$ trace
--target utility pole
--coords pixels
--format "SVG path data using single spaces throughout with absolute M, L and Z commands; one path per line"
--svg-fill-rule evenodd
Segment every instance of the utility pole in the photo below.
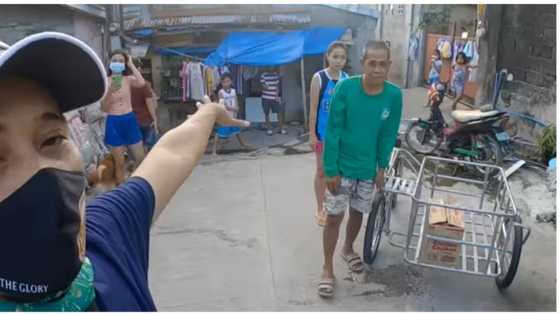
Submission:
M 118 49 L 122 49 L 122 44 L 121 40 L 120 35 L 122 28 L 123 23 L 121 17 L 122 17 L 120 5 L 106 5 L 105 7 L 106 9 L 108 29 L 107 35 L 108 39 L 107 50 L 110 52 Z

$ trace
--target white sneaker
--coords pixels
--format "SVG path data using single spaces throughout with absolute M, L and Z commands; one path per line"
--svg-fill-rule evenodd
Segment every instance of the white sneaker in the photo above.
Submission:
M 287 131 L 284 129 L 280 129 L 279 133 L 282 134 L 287 134 Z
M 273 135 L 273 131 L 270 129 L 268 129 L 266 133 L 268 133 L 266 134 L 270 136 Z

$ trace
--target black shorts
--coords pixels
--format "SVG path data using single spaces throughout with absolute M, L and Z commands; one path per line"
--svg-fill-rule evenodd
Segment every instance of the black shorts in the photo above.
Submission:
M 274 100 L 266 99 L 262 98 L 262 104 L 263 110 L 265 114 L 269 114 L 272 109 L 272 111 L 273 113 L 278 114 L 281 110 L 281 104 L 278 102 Z

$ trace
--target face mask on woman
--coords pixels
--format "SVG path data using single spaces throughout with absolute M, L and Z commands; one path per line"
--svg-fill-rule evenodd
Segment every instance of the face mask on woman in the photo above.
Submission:
M 82 263 L 79 258 L 78 235 L 80 228 L 80 202 L 85 190 L 85 180 L 82 172 L 71 172 L 49 168 L 40 170 L 21 187 L 0 203 L 0 246 L 3 252 L 0 262 L 0 294 L 10 296 L 31 299 L 46 297 L 68 288 L 80 270 Z
M 109 66 L 110 70 L 113 72 L 117 74 L 121 74 L 125 70 L 125 66 L 124 63 L 118 62 L 111 62 Z

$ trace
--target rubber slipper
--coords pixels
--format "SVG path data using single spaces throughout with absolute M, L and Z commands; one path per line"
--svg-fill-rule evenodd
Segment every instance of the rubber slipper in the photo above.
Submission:
M 334 279 L 322 279 L 320 283 L 319 281 L 318 288 L 318 295 L 324 298 L 332 298 L 334 295 Z
M 343 255 L 341 255 L 343 259 L 347 264 L 349 268 L 352 272 L 359 273 L 363 272 L 364 268 L 363 262 L 362 261 L 359 255 L 355 253 L 348 255 L 341 254 Z

